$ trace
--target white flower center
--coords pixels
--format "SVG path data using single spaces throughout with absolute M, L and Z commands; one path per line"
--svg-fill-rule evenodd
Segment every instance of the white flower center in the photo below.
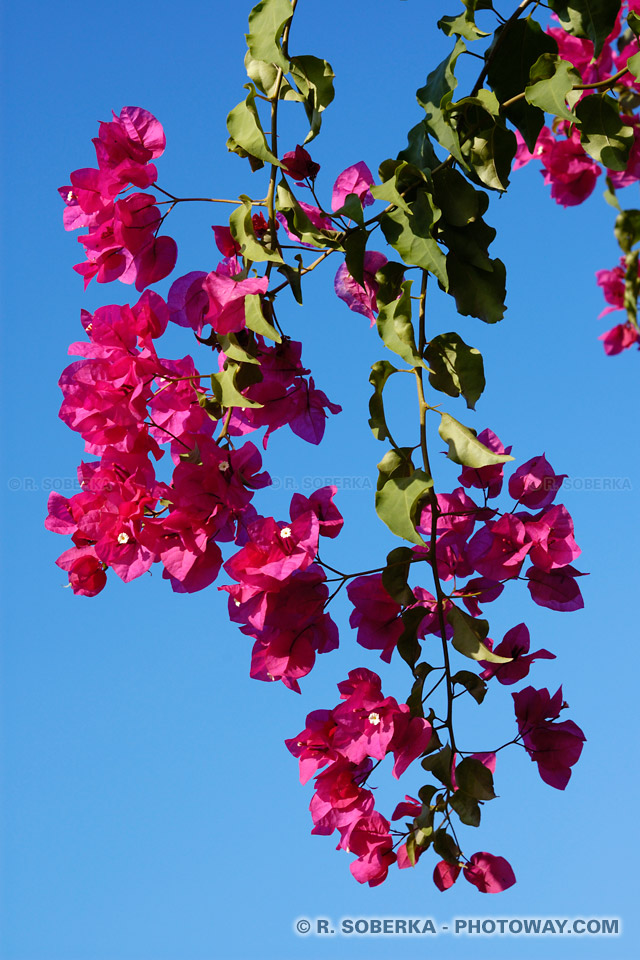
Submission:
M 292 532 L 290 527 L 284 527 L 280 532 L 282 539 L 286 539 L 292 536 Z
M 371 712 L 368 717 L 368 721 L 375 726 L 379 725 L 381 720 L 380 715 L 376 712 Z
M 239 600 L 235 599 L 234 600 L 234 604 L 238 607 L 240 607 L 241 606 L 241 602 Z
M 118 536 L 117 539 L 118 543 L 123 544 L 124 544 L 128 543 L 130 539 L 129 535 L 125 532 L 121 532 Z
M 75 198 L 75 193 L 74 195 L 73 191 L 69 191 L 66 198 L 67 202 L 67 203 L 71 203 Z
M 220 472 L 224 473 L 229 470 L 230 466 L 230 465 L 227 461 L 223 461 L 218 464 L 218 468 Z

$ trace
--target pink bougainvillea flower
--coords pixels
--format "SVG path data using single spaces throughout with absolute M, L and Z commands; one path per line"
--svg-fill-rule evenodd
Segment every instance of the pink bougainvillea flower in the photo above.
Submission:
M 463 869 L 465 878 L 476 887 L 481 893 L 498 893 L 507 889 L 515 884 L 516 879 L 512 868 L 506 859 L 486 852 L 478 852 L 473 855 Z
M 419 800 L 408 795 L 405 795 L 405 800 L 400 802 L 396 807 L 391 817 L 391 821 L 395 821 L 404 817 L 408 817 L 412 819 L 418 816 L 422 810 L 422 802 Z
M 337 177 L 333 187 L 331 204 L 333 212 L 339 210 L 344 204 L 349 194 L 355 194 L 360 200 L 364 208 L 374 202 L 369 188 L 375 181 L 366 163 L 362 161 L 347 168 Z
M 339 267 L 334 282 L 334 288 L 338 297 L 345 302 L 351 310 L 367 317 L 371 320 L 371 327 L 375 322 L 375 318 L 378 312 L 376 297 L 378 290 L 378 285 L 375 279 L 375 273 L 388 262 L 384 254 L 374 251 L 366 251 L 364 258 L 364 268 L 363 272 L 364 286 L 362 286 L 352 277 L 347 268 L 346 262 Z
M 543 168 L 542 172 L 545 183 L 551 185 L 551 196 L 560 204 L 566 207 L 580 204 L 590 196 L 594 189 L 601 170 L 600 166 L 586 154 L 581 144 L 579 131 L 575 128 L 567 139 L 558 140 L 543 154 Z
M 307 179 L 314 181 L 320 170 L 320 164 L 313 161 L 309 153 L 301 145 L 296 145 L 295 150 L 287 152 L 282 156 L 281 161 L 286 172 L 296 180 L 302 180 Z
M 389 831 L 389 822 L 375 810 L 370 816 L 364 817 L 357 822 L 350 834 L 349 843 L 350 852 L 357 854 L 357 858 L 350 866 L 351 873 L 359 883 L 368 883 L 370 887 L 376 886 L 383 882 L 387 877 L 389 866 L 396 861 L 396 855 L 393 851 L 393 840 Z
M 475 534 L 468 544 L 468 556 L 475 569 L 483 576 L 495 581 L 508 579 L 518 576 L 526 557 L 532 546 L 531 540 L 527 538 L 526 525 L 513 514 L 504 514 L 499 520 L 488 523 Z
M 570 612 L 584 607 L 584 602 L 576 577 L 585 575 L 569 565 L 562 568 L 545 571 L 533 565 L 526 573 L 528 580 L 527 585 L 533 600 L 539 605 L 558 611 Z
M 222 274 L 218 271 L 212 271 L 203 279 L 203 288 L 208 297 L 209 304 L 205 322 L 210 323 L 215 331 L 222 334 L 237 332 L 245 328 L 245 296 L 255 294 L 263 294 L 267 292 L 269 282 L 267 277 L 250 278 L 242 281 L 236 280 Z
M 571 767 L 575 765 L 580 757 L 585 739 L 583 732 L 573 721 L 556 722 L 564 706 L 561 686 L 552 698 L 546 688 L 538 690 L 530 686 L 523 690 L 513 694 L 517 725 L 524 745 L 532 760 L 537 763 L 540 775 L 544 782 L 558 789 L 565 790 L 571 775 Z
M 380 655 L 382 660 L 389 663 L 398 640 L 404 631 L 404 624 L 400 617 L 401 606 L 391 598 L 383 586 L 381 573 L 356 578 L 347 586 L 348 598 L 354 606 L 349 622 L 351 627 L 357 629 L 357 642 L 366 649 L 381 651 Z
M 500 683 L 508 685 L 518 682 L 528 675 L 532 663 L 538 659 L 555 659 L 555 655 L 545 649 L 541 649 L 529 654 L 530 642 L 529 630 L 523 622 L 508 630 L 501 643 L 494 648 L 492 642 L 488 639 L 484 641 L 487 647 L 499 656 L 512 658 L 510 663 L 497 664 L 480 661 L 480 665 L 485 668 L 480 675 L 482 679 L 489 680 L 495 675 Z
M 595 273 L 597 285 L 601 287 L 605 300 L 610 305 L 599 314 L 599 318 L 624 307 L 625 273 L 624 258 L 621 258 L 621 264 L 609 270 L 600 270 Z
M 529 556 L 534 566 L 546 571 L 565 567 L 578 557 L 581 552 L 574 539 L 574 528 L 572 519 L 565 507 L 560 504 L 549 508 L 535 520 L 525 521 L 526 534 L 533 542 Z
M 486 603 L 491 602 L 496 599 L 502 593 L 504 586 L 502 583 L 483 577 L 471 579 L 463 586 L 454 591 L 454 596 L 462 596 L 464 605 L 471 615 L 476 617 L 480 616 L 481 612 L 480 603 Z
M 599 338 L 603 343 L 605 353 L 610 356 L 619 354 L 625 350 L 635 345 L 640 348 L 640 331 L 629 322 L 623 324 L 619 324 L 600 336 Z
M 205 271 L 193 271 L 175 280 L 169 291 L 167 302 L 171 321 L 181 326 L 192 328 L 197 334 L 201 333 L 209 307 L 209 299 L 202 283 L 207 276 Z
M 510 496 L 518 502 L 530 509 L 542 509 L 551 503 L 567 475 L 556 475 L 543 454 L 531 459 L 516 469 L 509 480 L 508 487 Z
M 462 869 L 461 864 L 450 864 L 441 859 L 436 865 L 433 875 L 433 881 L 438 890 L 443 892 L 453 886 L 457 879 Z

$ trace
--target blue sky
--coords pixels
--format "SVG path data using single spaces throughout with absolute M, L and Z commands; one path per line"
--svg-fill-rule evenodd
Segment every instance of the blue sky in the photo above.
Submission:
M 332 838 L 310 837 L 309 787 L 302 788 L 283 740 L 302 729 L 307 711 L 336 703 L 336 683 L 358 664 L 381 671 L 385 691 L 404 700 L 409 675 L 401 662 L 388 667 L 355 644 L 342 597 L 333 611 L 343 630 L 341 651 L 322 657 L 300 696 L 248 678 L 250 643 L 227 619 L 224 598 L 214 589 L 188 597 L 173 595 L 157 574 L 125 586 L 114 578 L 96 599 L 73 598 L 54 562 L 64 543 L 42 527 L 50 488 L 71 493 L 83 442 L 57 419 L 59 379 L 68 343 L 80 337 L 79 308 L 131 300 L 133 290 L 117 283 L 87 290 L 70 267 L 78 258 L 74 234 L 64 234 L 57 188 L 73 169 L 93 163 L 91 142 L 99 121 L 126 104 L 144 105 L 163 122 L 168 142 L 158 180 L 175 194 L 261 195 L 265 183 L 225 149 L 225 116 L 241 97 L 247 5 L 196 1 L 91 5 L 70 0 L 61 7 L 38 1 L 5 7 L 3 278 L 3 687 L 3 960 L 326 960 L 330 957 L 411 958 L 436 950 L 438 958 L 560 957 L 629 960 L 638 949 L 633 838 L 638 780 L 634 759 L 636 704 L 635 614 L 640 463 L 637 450 L 638 355 L 606 359 L 599 342 L 601 301 L 593 271 L 617 262 L 612 210 L 601 200 L 602 185 L 582 208 L 557 208 L 533 167 L 517 174 L 507 197 L 493 201 L 486 219 L 499 229 L 494 249 L 508 267 L 508 314 L 496 328 L 455 316 L 450 299 L 436 293 L 428 309 L 439 332 L 454 329 L 483 351 L 489 385 L 474 414 L 452 400 L 447 409 L 478 430 L 490 424 L 521 462 L 542 451 L 573 482 L 562 498 L 575 519 L 586 610 L 556 615 L 532 604 L 526 591 L 507 593 L 489 612 L 495 638 L 523 619 L 531 628 L 533 648 L 549 647 L 559 659 L 536 665 L 533 683 L 555 690 L 559 683 L 589 741 L 565 793 L 548 788 L 520 750 L 501 764 L 498 800 L 486 807 L 480 838 L 467 835 L 469 848 L 501 852 L 514 866 L 519 884 L 499 897 L 483 896 L 462 881 L 444 896 L 434 890 L 429 859 L 373 890 L 357 885 Z M 363 158 L 372 169 L 403 146 L 406 130 L 420 118 L 412 93 L 449 45 L 435 30 L 435 14 L 452 13 L 456 5 L 390 0 L 301 2 L 290 48 L 330 59 L 337 75 L 337 97 L 313 151 L 327 195 L 339 170 Z M 326 555 L 343 569 L 361 569 L 388 550 L 392 540 L 374 517 L 371 488 L 382 449 L 366 428 L 369 366 L 385 354 L 375 331 L 333 297 L 330 266 L 310 276 L 304 308 L 289 304 L 285 321 L 322 389 L 344 407 L 318 450 L 284 432 L 271 440 L 266 466 L 279 483 L 257 503 L 261 512 L 285 516 L 291 487 L 338 477 L 346 530 Z M 296 917 L 377 916 L 457 917 L 622 917 L 621 938 L 467 939 L 297 938 L 292 929 Z M 210 225 L 225 218 L 222 209 L 193 205 L 176 209 L 168 225 L 179 246 L 178 275 L 216 263 Z M 473 704 L 460 713 L 470 732 L 512 729 L 510 692 L 501 688 L 478 714 Z M 395 788 L 380 786 L 389 804 L 421 786 L 420 773 L 409 771 Z M 192 347 L 177 329 L 167 338 L 166 355 L 181 356 Z M 585 490 L 584 478 L 620 478 L 619 491 Z M 394 417 L 415 416 L 398 390 L 393 400 Z M 437 465 L 442 485 L 456 482 L 446 463 Z M 297 119 L 281 128 L 295 143 Z

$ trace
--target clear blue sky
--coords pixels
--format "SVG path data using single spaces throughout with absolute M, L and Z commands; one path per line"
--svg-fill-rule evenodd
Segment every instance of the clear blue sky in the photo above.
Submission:
M 301 730 L 307 711 L 336 703 L 335 684 L 358 664 L 377 670 L 381 661 L 357 646 L 346 624 L 347 605 L 336 604 L 343 648 L 321 659 L 301 696 L 248 679 L 250 644 L 227 619 L 224 598 L 213 589 L 191 597 L 174 596 L 157 574 L 124 586 L 114 578 L 97 599 L 73 598 L 54 562 L 64 542 L 43 528 L 48 486 L 72 484 L 83 443 L 56 418 L 67 344 L 80 336 L 79 308 L 129 300 L 133 290 L 118 283 L 82 292 L 75 235 L 63 233 L 57 188 L 73 169 L 91 164 L 96 122 L 126 104 L 145 106 L 164 123 L 169 147 L 159 162 L 161 184 L 182 195 L 262 193 L 246 164 L 225 152 L 225 116 L 242 96 L 244 35 L 249 4 L 194 0 L 98 4 L 26 2 L 5 7 L 3 313 L 3 721 L 3 960 L 327 960 L 334 958 L 456 957 L 630 959 L 637 952 L 637 867 L 631 847 L 636 813 L 637 581 L 639 461 L 637 449 L 638 352 L 607 360 L 598 341 L 602 304 L 593 271 L 616 263 L 612 210 L 601 201 L 602 186 L 582 208 L 565 211 L 553 204 L 536 169 L 520 172 L 507 198 L 493 202 L 487 219 L 500 229 L 494 248 L 509 268 L 509 311 L 499 328 L 457 318 L 447 297 L 434 297 L 431 316 L 439 332 L 455 328 L 484 353 L 489 386 L 474 415 L 452 400 L 448 409 L 479 429 L 490 424 L 521 461 L 544 451 L 555 469 L 576 478 L 628 478 L 627 489 L 611 494 L 572 489 L 562 497 L 575 519 L 586 608 L 560 615 L 535 606 L 516 588 L 490 611 L 494 638 L 524 618 L 531 628 L 534 649 L 549 646 L 559 659 L 535 665 L 534 684 L 563 690 L 589 742 L 564 794 L 547 787 L 520 751 L 500 767 L 499 800 L 487 807 L 480 838 L 469 836 L 469 848 L 499 852 L 512 861 L 519 883 L 500 897 L 483 896 L 463 881 L 443 896 L 432 887 L 430 856 L 414 871 L 397 871 L 377 890 L 357 885 L 332 838 L 310 837 L 309 798 L 282 740 Z M 372 168 L 403 146 L 405 132 L 420 116 L 412 94 L 449 45 L 435 30 L 435 13 L 453 13 L 457 4 L 398 0 L 301 0 L 291 50 L 328 57 L 337 73 L 337 97 L 314 151 L 326 192 L 340 169 L 363 158 Z M 339 495 L 347 525 L 330 556 L 352 570 L 383 554 L 390 543 L 373 513 L 370 484 L 383 448 L 367 432 L 368 371 L 385 354 L 376 333 L 332 296 L 333 266 L 310 279 L 304 309 L 291 305 L 286 320 L 321 388 L 344 407 L 318 450 L 288 435 L 273 436 L 267 465 L 275 478 L 359 477 L 366 489 Z M 297 916 L 430 916 L 440 923 L 454 916 L 621 916 L 626 928 L 622 939 L 474 939 L 298 939 L 291 930 Z M 169 227 L 179 244 L 178 272 L 212 268 L 216 261 L 210 228 L 224 214 L 194 206 L 174 211 Z M 509 692 L 497 689 L 490 709 L 468 711 L 467 722 L 512 724 Z M 383 670 L 385 690 L 403 700 L 407 691 L 407 668 L 396 662 Z M 282 517 L 289 496 L 282 490 L 265 492 L 258 508 Z M 407 772 L 393 798 L 420 787 L 420 773 Z M 180 357 L 191 348 L 177 330 L 165 348 Z M 396 416 L 406 411 L 398 392 Z

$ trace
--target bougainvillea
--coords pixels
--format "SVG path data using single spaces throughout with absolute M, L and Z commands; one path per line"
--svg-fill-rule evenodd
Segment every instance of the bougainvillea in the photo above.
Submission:
M 318 657 L 338 647 L 340 630 L 327 608 L 345 586 L 356 644 L 379 655 L 382 664 L 403 660 L 411 680 L 400 700 L 389 694 L 382 677 L 359 665 L 338 683 L 339 703 L 309 712 L 304 729 L 285 744 L 299 762 L 301 782 L 315 781 L 310 807 L 314 835 L 339 834 L 338 848 L 352 855 L 350 869 L 357 882 L 379 885 L 392 867 L 413 868 L 429 849 L 435 854 L 434 884 L 445 891 L 462 875 L 482 893 L 496 893 L 516 883 L 513 868 L 499 852 L 467 852 L 461 827 L 476 828 L 501 776 L 500 751 L 514 745 L 530 756 L 545 784 L 564 791 L 582 751 L 585 735 L 564 713 L 563 694 L 534 686 L 537 661 L 556 658 L 521 620 L 494 640 L 484 613 L 506 592 L 550 610 L 569 613 L 582 607 L 578 547 L 569 508 L 559 501 L 565 476 L 518 437 L 499 439 L 497 422 L 478 433 L 443 409 L 444 394 L 475 407 L 485 387 L 483 356 L 456 333 L 429 329 L 426 308 L 429 277 L 453 298 L 458 313 L 495 324 L 506 310 L 506 266 L 488 254 L 495 232 L 484 220 L 490 192 L 505 193 L 510 171 L 536 159 L 555 200 L 566 207 L 583 202 L 602 178 L 615 205 L 617 191 L 640 178 L 638 4 L 602 0 L 595 15 L 586 0 L 551 1 L 556 17 L 536 22 L 539 4 L 524 0 L 505 17 L 479 0 L 463 0 L 463 12 L 438 21 L 454 48 L 416 94 L 424 113 L 396 158 L 383 160 L 375 176 L 363 160 L 347 166 L 332 184 L 325 182 L 311 146 L 334 95 L 332 67 L 324 60 L 290 53 L 289 35 L 298 0 L 263 0 L 249 13 L 247 96 L 229 113 L 227 146 L 266 181 L 250 196 L 201 201 L 234 206 L 228 222 L 211 225 L 219 256 L 173 279 L 165 299 L 148 287 L 172 274 L 178 257 L 175 241 L 159 231 L 182 199 L 158 184 L 166 137 L 160 122 L 145 109 L 125 106 L 93 139 L 98 166 L 74 171 L 61 191 L 66 230 L 79 230 L 86 260 L 74 267 L 87 283 L 121 281 L 141 293 L 136 303 L 106 305 L 80 315 L 85 338 L 68 349 L 76 359 L 61 373 L 61 417 L 83 439 L 90 461 L 78 467 L 79 492 L 68 498 L 52 493 L 46 527 L 72 540 L 58 560 L 75 594 L 93 598 L 115 576 L 128 583 L 159 564 L 173 591 L 191 593 L 214 585 L 228 596 L 229 617 L 252 642 L 250 676 L 300 692 Z M 287 295 L 302 304 L 304 277 L 332 258 L 334 291 L 350 310 L 367 318 L 392 356 L 372 365 L 369 426 L 385 445 L 374 503 L 378 517 L 403 543 L 357 572 L 342 572 L 336 555 L 343 521 L 333 485 L 293 495 L 286 518 L 260 515 L 260 490 L 272 483 L 263 463 L 271 433 L 288 427 L 300 441 L 319 445 L 330 419 L 341 412 L 303 364 L 303 345 L 286 334 Z M 602 337 L 608 354 L 640 342 L 636 313 L 640 210 L 620 211 L 615 230 L 624 255 L 620 264 L 597 275 L 610 310 L 627 309 L 627 320 Z M 515 716 L 504 742 L 470 751 L 455 708 L 461 695 L 481 705 L 489 687 L 513 704 Z M 400 446 L 384 405 L 388 379 L 408 373 L 415 390 L 415 446 Z M 373 788 L 387 755 L 393 781 L 420 767 L 427 780 L 414 797 L 399 791 L 395 809 L 377 810 Z M 482 46 L 482 68 L 469 94 L 455 101 L 456 64 L 471 42 Z M 278 109 L 283 99 L 301 104 L 307 122 L 296 143 L 278 137 Z M 166 358 L 160 343 L 170 324 L 181 328 L 197 354 Z M 451 473 L 437 490 L 430 462 L 444 451 Z M 323 540 L 337 540 L 329 565 Z

